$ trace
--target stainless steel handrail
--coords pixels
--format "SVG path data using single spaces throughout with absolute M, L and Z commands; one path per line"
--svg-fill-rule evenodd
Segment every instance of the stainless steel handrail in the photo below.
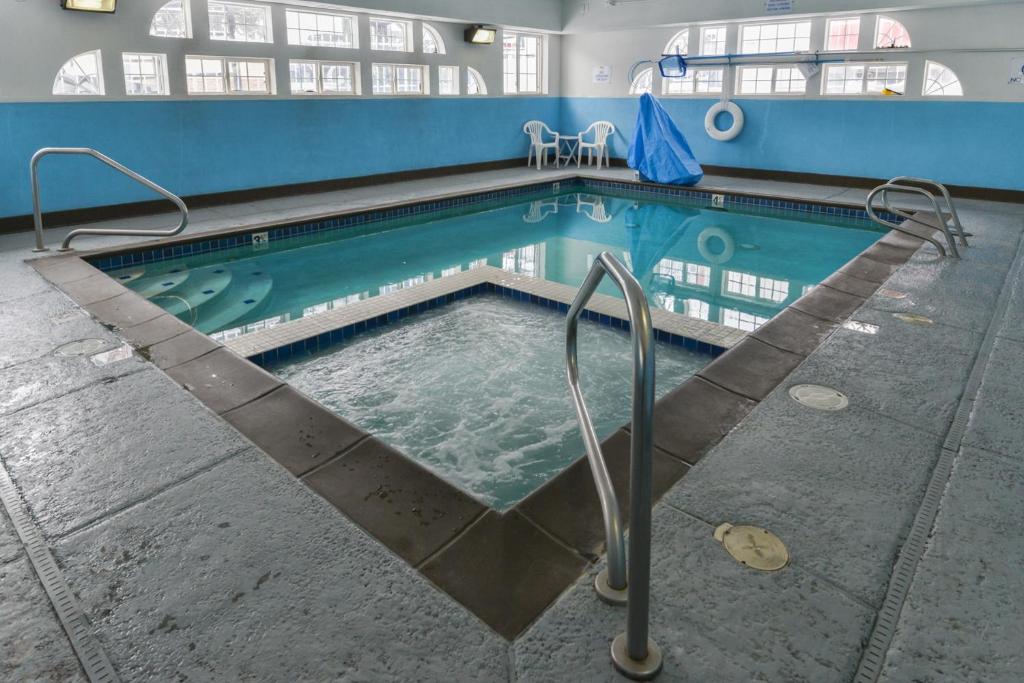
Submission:
M 868 214 L 875 222 L 908 235 L 914 236 L 929 242 L 935 246 L 943 257 L 947 256 L 947 251 L 938 240 L 926 234 L 919 234 L 904 228 L 899 224 L 883 219 L 877 215 L 873 206 L 875 197 L 882 193 L 886 210 L 907 220 L 932 229 L 936 227 L 916 219 L 912 215 L 893 208 L 888 203 L 887 192 L 893 191 L 911 194 L 920 194 L 928 198 L 932 205 L 941 230 L 944 234 L 950 251 L 954 257 L 959 258 L 959 253 L 956 244 L 934 195 L 923 188 L 887 183 L 875 188 L 869 193 L 865 202 L 865 209 Z
M 144 236 L 170 237 L 181 233 L 188 224 L 188 210 L 181 198 L 105 155 L 91 148 L 62 148 L 53 147 L 39 149 L 32 157 L 30 163 L 30 174 L 32 194 L 35 237 L 35 252 L 47 251 L 43 239 L 43 230 L 38 179 L 38 163 L 44 157 L 51 154 L 72 155 L 85 155 L 90 156 L 160 194 L 175 204 L 181 214 L 181 218 L 177 227 L 169 230 L 147 230 L 82 228 L 71 231 L 65 238 L 60 249 L 65 252 L 70 249 L 69 245 L 72 239 L 80 235 L 88 234 L 95 235 Z
M 639 282 L 615 256 L 606 251 L 598 256 L 573 301 L 566 321 L 566 359 L 567 375 L 591 470 L 594 476 L 603 513 L 608 551 L 608 567 L 606 580 L 598 576 L 595 586 L 604 599 L 614 598 L 625 587 L 627 599 L 627 628 L 613 642 L 611 652 L 614 665 L 621 674 L 636 680 L 647 680 L 657 675 L 662 665 L 661 649 L 649 636 L 653 421 L 655 367 L 652 320 L 646 297 Z M 579 385 L 577 354 L 577 337 L 579 317 L 605 275 L 609 275 L 623 293 L 629 318 L 633 350 L 633 395 L 630 468 L 630 534 L 627 583 L 622 522 L 613 485 Z
M 943 196 L 952 218 L 955 229 L 955 234 L 958 236 L 961 246 L 969 246 L 966 240 L 968 234 L 964 230 L 951 196 L 946 186 L 934 180 L 909 176 L 899 176 L 889 180 L 888 184 L 905 184 L 909 183 L 934 187 L 938 189 Z M 888 210 L 892 210 L 888 205 L 885 195 L 883 195 L 883 202 Z

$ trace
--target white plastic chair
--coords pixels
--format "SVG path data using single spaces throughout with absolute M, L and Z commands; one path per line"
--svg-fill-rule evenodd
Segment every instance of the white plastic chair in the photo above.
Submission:
M 540 200 L 532 202 L 526 214 L 523 215 L 522 220 L 527 223 L 538 223 L 543 221 L 550 215 L 557 214 L 559 209 L 559 204 L 557 199 L 555 200 Z
M 597 196 L 585 196 L 592 201 L 587 201 L 582 194 L 577 194 L 577 213 L 581 213 L 591 220 L 600 223 L 605 223 L 610 222 L 614 217 L 607 212 L 603 197 Z
M 554 151 L 557 166 L 560 142 L 560 134 L 551 130 L 544 122 L 537 120 L 530 120 L 524 126 L 522 131 L 530 136 L 530 151 L 528 157 L 528 166 L 532 164 L 532 160 L 536 156 L 537 170 L 541 169 L 542 163 L 547 166 L 548 160 L 548 150 Z M 544 134 L 554 137 L 553 142 L 544 142 Z
M 598 121 L 591 124 L 586 130 L 579 133 L 579 150 L 577 158 L 579 168 L 583 151 L 586 150 L 588 157 L 588 166 L 592 165 L 595 151 L 597 155 L 597 169 L 601 168 L 603 158 L 606 166 L 610 166 L 610 156 L 607 144 L 608 137 L 616 132 L 613 124 L 607 121 Z M 585 136 L 591 133 L 595 136 L 593 142 L 585 142 Z

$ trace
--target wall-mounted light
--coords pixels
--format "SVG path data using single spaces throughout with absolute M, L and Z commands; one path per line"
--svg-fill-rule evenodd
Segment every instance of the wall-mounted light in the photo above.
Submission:
M 495 28 L 492 28 L 476 25 L 465 30 L 465 41 L 474 44 L 491 44 L 495 41 L 497 32 Z
M 60 0 L 61 9 L 80 11 L 106 13 L 114 13 L 116 9 L 116 0 Z

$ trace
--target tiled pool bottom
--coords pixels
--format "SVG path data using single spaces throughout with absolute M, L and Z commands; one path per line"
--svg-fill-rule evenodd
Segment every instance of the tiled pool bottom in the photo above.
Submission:
M 404 319 L 401 323 L 361 335 L 348 344 L 270 368 L 278 377 L 412 458 L 492 508 L 505 511 L 570 464 L 584 452 L 565 378 L 565 315 L 558 311 L 488 293 Z M 631 357 L 628 332 L 585 320 L 581 323 L 579 357 L 581 382 L 599 437 L 605 438 L 630 419 Z M 712 356 L 669 344 L 656 344 L 657 396 L 661 396 L 704 367 Z

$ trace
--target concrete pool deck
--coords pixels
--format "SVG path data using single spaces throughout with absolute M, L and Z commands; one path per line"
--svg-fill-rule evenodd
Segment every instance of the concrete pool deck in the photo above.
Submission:
M 1024 520 L 1024 422 L 1020 406 L 1024 388 L 1024 282 L 1018 253 L 1024 215 L 1020 205 L 960 201 L 960 217 L 974 237 L 961 262 L 941 261 L 925 246 L 850 317 L 879 327 L 874 335 L 840 327 L 667 495 L 655 509 L 652 634 L 667 655 L 662 680 L 853 680 L 885 600 L 892 572 L 962 399 L 973 407 L 924 557 L 918 565 L 882 668 L 882 680 L 1016 680 L 1024 662 L 1016 629 L 1024 549 L 1016 533 Z M 585 576 L 514 642 L 504 640 L 302 485 L 151 365 L 136 358 L 103 365 L 50 353 L 65 342 L 93 336 L 115 348 L 121 341 L 27 267 L 31 234 L 0 235 L 0 384 L 0 457 L 84 609 L 104 650 L 124 680 L 217 679 L 614 680 L 607 644 L 624 626 L 624 612 L 600 603 Z M 0 678 L 62 680 L 84 676 L 16 536 L 0 513 Z M 557 176 L 559 172 L 519 169 L 198 210 L 188 231 L 200 232 L 321 212 Z M 788 544 L 793 562 L 782 572 L 761 575 L 734 563 L 711 537 L 712 528 L 725 521 L 768 526 Z M 707 177 L 704 185 L 806 198 L 856 200 L 862 190 Z M 799 382 L 826 382 L 850 395 L 850 409 L 820 414 L 791 402 L 785 389 Z M 896 312 L 920 313 L 935 322 L 924 326 L 893 317 Z M 84 237 L 79 249 L 132 241 Z M 166 216 L 117 222 L 155 227 L 168 224 Z M 982 379 L 975 394 L 971 370 Z M 614 169 L 602 177 L 629 177 Z M 52 245 L 64 230 L 46 235 Z

